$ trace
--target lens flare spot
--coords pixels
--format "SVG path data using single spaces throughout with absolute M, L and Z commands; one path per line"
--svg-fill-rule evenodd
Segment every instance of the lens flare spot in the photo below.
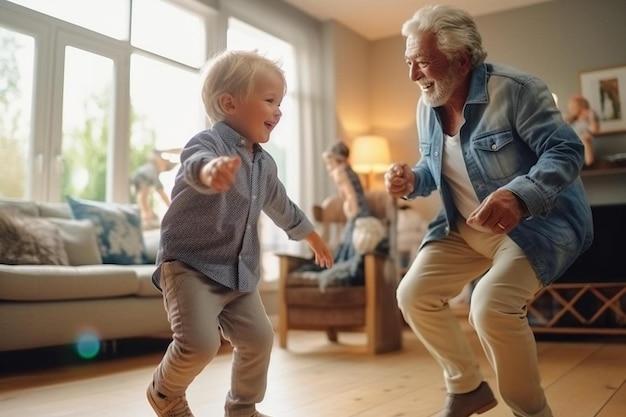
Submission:
M 99 335 L 93 331 L 82 331 L 78 336 L 76 344 L 76 349 L 79 356 L 84 359 L 91 359 L 98 355 L 100 348 L 100 342 Z

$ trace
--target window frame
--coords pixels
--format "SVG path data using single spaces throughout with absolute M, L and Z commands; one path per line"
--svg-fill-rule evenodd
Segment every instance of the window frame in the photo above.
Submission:
M 122 41 L 117 41 L 102 35 L 91 33 L 82 33 L 84 28 L 74 27 L 69 29 L 60 27 L 56 35 L 55 49 L 54 76 L 54 87 L 51 104 L 52 112 L 52 123 L 49 140 L 52 147 L 50 158 L 51 163 L 62 163 L 62 133 L 65 51 L 68 46 L 80 49 L 112 60 L 114 69 L 113 106 L 110 129 L 111 135 L 108 145 L 107 154 L 114 156 L 107 159 L 106 201 L 128 202 L 128 188 L 127 184 L 129 176 L 128 159 L 128 150 L 130 142 L 130 97 L 129 90 L 130 56 L 127 45 Z M 58 166 L 50 169 L 57 171 L 50 175 L 51 180 L 46 197 L 46 201 L 55 201 L 61 197 L 61 173 Z
M 29 200 L 55 202 L 61 201 L 63 87 L 64 77 L 65 47 L 70 46 L 111 59 L 114 64 L 114 99 L 110 130 L 111 135 L 106 154 L 111 156 L 107 161 L 106 201 L 125 203 L 129 201 L 128 184 L 130 173 L 128 154 L 131 133 L 130 124 L 131 111 L 130 92 L 130 63 L 132 54 L 140 54 L 173 65 L 191 68 L 180 63 L 133 46 L 129 40 L 118 40 L 5 0 L 0 0 L 0 25 L 14 31 L 33 37 L 35 41 L 35 49 L 30 140 L 25 198 Z M 192 1 L 168 0 L 178 6 L 203 15 L 207 39 L 206 56 L 210 56 L 217 43 L 213 42 L 217 17 L 216 11 L 203 4 Z

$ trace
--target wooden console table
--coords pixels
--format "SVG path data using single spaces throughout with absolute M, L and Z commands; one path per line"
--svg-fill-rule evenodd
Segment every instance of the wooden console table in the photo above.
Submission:
M 584 334 L 619 335 L 626 335 L 626 282 L 616 282 L 614 283 L 555 283 L 542 289 L 528 305 L 528 319 L 534 332 L 539 333 Z

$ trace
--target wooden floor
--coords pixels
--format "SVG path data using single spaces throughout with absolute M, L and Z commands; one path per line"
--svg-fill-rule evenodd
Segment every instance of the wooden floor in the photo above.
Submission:
M 445 393 L 439 368 L 411 333 L 406 331 L 404 337 L 404 349 L 400 352 L 376 356 L 351 352 L 348 346 L 361 341 L 359 335 L 340 335 L 340 345 L 330 344 L 319 332 L 292 332 L 289 339 L 290 350 L 274 348 L 266 397 L 258 409 L 275 417 L 427 417 L 436 415 L 444 400 Z M 65 366 L 43 367 L 22 371 L 18 367 L 7 372 L 7 364 L 0 374 L 0 417 L 47 417 L 70 416 L 93 417 L 146 417 L 154 415 L 145 399 L 145 389 L 161 356 L 160 346 L 149 354 L 105 355 L 104 359 Z M 539 340 L 538 347 L 543 381 L 549 401 L 557 417 L 626 417 L 626 341 L 622 339 L 580 340 L 574 341 Z M 221 417 L 224 397 L 228 389 L 230 366 L 230 352 L 227 348 L 203 372 L 189 388 L 188 399 L 196 417 Z M 511 417 L 510 411 L 500 402 L 496 408 L 482 415 L 486 417 Z M 495 387 L 494 374 L 483 359 L 483 370 L 489 382 Z M 479 343 L 468 328 L 475 350 L 480 353 Z

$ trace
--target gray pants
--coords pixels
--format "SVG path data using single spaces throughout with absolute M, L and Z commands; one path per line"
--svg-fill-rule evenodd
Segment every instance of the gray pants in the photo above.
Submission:
M 265 394 L 270 356 L 274 338 L 273 328 L 262 303 L 259 292 L 242 293 L 226 288 L 180 262 L 174 261 L 163 264 L 160 280 L 165 306 L 173 333 L 173 339 L 154 374 L 154 380 L 157 391 L 169 397 L 183 396 L 191 382 L 216 355 L 221 344 L 220 327 L 224 336 L 234 347 L 230 390 L 226 398 L 225 413 L 226 417 L 250 417 L 255 411 L 255 404 L 261 401 Z

